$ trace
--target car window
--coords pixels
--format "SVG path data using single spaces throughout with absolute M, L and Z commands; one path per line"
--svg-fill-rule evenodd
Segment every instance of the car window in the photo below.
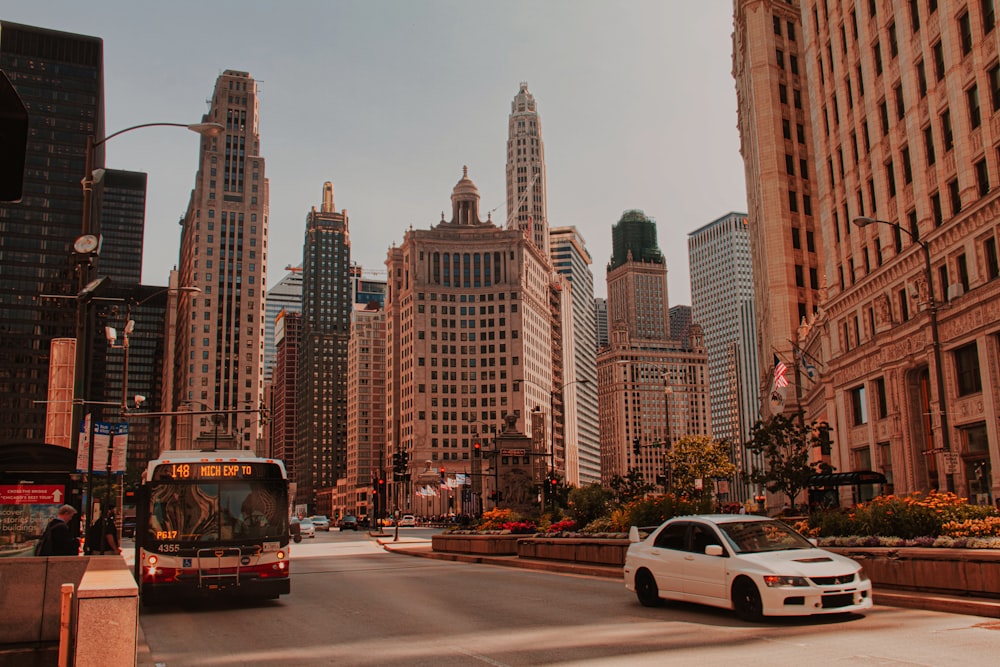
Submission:
M 697 553 L 704 554 L 706 546 L 713 545 L 717 545 L 721 546 L 721 542 L 715 531 L 711 527 L 697 524 L 692 525 L 691 542 L 691 551 Z
M 811 543 L 784 523 L 779 521 L 770 520 L 766 521 L 738 522 L 724 524 L 720 527 L 737 553 L 746 553 L 795 549 L 805 549 L 814 548 Z
M 667 526 L 658 533 L 654 541 L 654 547 L 666 549 L 683 550 L 685 545 L 685 537 L 688 526 L 686 523 L 675 523 Z

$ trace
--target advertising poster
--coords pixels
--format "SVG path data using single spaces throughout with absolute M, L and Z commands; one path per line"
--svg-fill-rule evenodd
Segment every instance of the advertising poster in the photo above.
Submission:
M 35 545 L 50 520 L 56 516 L 59 506 L 66 502 L 66 490 L 63 485 L 51 484 L 0 484 L 0 557 L 27 557 L 33 555 Z

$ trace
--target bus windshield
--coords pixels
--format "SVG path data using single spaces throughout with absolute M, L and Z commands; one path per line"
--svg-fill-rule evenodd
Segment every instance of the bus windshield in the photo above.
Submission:
M 288 506 L 286 485 L 282 482 L 225 481 L 200 483 L 180 482 L 153 482 L 150 489 L 149 502 L 149 517 L 146 539 L 158 542 L 253 541 L 264 539 L 279 539 L 288 536 Z

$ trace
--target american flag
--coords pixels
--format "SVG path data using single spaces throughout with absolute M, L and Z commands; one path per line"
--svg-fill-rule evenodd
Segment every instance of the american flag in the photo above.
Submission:
M 785 376 L 787 369 L 786 365 L 775 355 L 773 355 L 774 363 L 774 386 L 777 388 L 782 388 L 788 386 L 788 381 Z

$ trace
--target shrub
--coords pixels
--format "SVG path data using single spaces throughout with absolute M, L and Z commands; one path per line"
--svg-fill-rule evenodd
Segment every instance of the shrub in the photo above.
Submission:
M 592 521 L 582 528 L 581 532 L 587 534 L 601 533 L 620 532 L 621 528 L 610 516 L 605 516 Z
M 557 533 L 574 530 L 577 522 L 572 519 L 563 519 L 563 520 L 550 524 L 546 530 L 547 533 Z

